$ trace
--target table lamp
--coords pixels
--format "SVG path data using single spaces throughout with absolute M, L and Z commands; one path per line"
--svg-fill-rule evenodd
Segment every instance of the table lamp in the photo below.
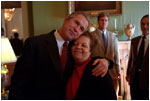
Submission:
M 6 96 L 5 89 L 6 84 L 7 86 L 8 80 L 8 72 L 9 72 L 7 68 L 7 65 L 5 64 L 9 63 L 16 62 L 17 59 L 13 50 L 10 43 L 8 38 L 4 37 L 2 37 L 1 40 L 1 94 L 2 96 Z

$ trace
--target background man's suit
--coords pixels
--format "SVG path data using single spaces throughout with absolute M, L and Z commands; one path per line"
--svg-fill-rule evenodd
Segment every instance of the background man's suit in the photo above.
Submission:
M 138 48 L 138 45 L 140 41 L 141 36 L 140 36 L 138 37 L 137 37 L 131 40 L 131 42 L 130 55 L 128 64 L 127 75 L 129 78 L 129 83 L 131 86 L 130 86 L 131 88 L 131 90 L 133 86 L 131 85 L 134 84 L 135 73 L 137 61 L 137 57 L 138 51 L 137 52 Z M 142 90 L 149 90 L 149 43 L 148 46 L 146 50 L 145 49 L 145 53 L 143 59 L 143 63 L 141 67 L 141 69 L 139 77 L 139 83 L 136 83 L 137 86 L 138 84 L 138 88 L 140 88 Z
M 54 32 L 56 31 L 53 31 L 48 34 L 43 35 L 27 39 L 24 46 L 23 50 L 23 54 L 21 56 L 17 61 L 13 76 L 12 77 L 11 84 L 10 88 L 9 99 L 40 99 L 64 99 L 65 95 L 63 81 L 63 77 L 61 71 L 60 58 L 59 54 L 56 40 L 54 36 Z M 20 71 L 23 71 L 23 74 L 20 74 Z
M 114 64 L 113 68 L 109 70 L 110 76 L 111 74 L 112 79 L 116 79 L 117 77 L 117 72 L 121 71 L 119 70 L 120 66 L 119 68 L 120 64 L 119 60 L 118 47 L 118 42 L 115 35 L 112 33 L 106 30 L 107 36 L 107 44 L 108 42 L 106 53 L 105 52 L 104 42 L 103 39 L 102 35 L 98 29 L 97 30 L 91 33 L 94 37 L 97 42 L 97 43 L 94 50 L 92 52 L 92 56 L 96 56 L 105 57 L 113 61 L 114 63 Z
M 16 56 L 19 56 L 21 52 L 21 49 L 23 45 L 23 40 L 21 40 L 18 38 L 13 38 L 15 39 L 10 39 L 10 42 L 12 47 L 14 51 Z

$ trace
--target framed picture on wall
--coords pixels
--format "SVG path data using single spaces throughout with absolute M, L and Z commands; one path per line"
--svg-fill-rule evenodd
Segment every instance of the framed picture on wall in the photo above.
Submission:
M 99 13 L 104 12 L 108 12 L 111 16 L 116 15 L 121 15 L 122 13 L 122 2 L 120 1 L 69 1 L 69 7 L 68 5 L 69 9 L 69 14 L 75 11 L 82 11 L 91 16 L 97 16 Z

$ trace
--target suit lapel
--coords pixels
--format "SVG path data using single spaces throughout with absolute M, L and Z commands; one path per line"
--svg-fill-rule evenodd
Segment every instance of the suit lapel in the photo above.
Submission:
M 144 56 L 144 58 L 145 60 L 148 55 L 149 57 L 149 44 L 148 46 L 146 52 Z
M 61 65 L 59 53 L 56 40 L 54 34 L 55 30 L 53 30 L 53 31 L 49 33 L 49 37 L 47 39 L 47 44 L 48 42 L 47 48 L 49 51 L 49 55 L 53 63 L 54 67 L 54 69 L 55 69 L 58 76 L 62 78 Z
M 107 50 L 109 50 L 110 46 L 109 45 L 111 44 L 108 44 L 109 43 L 114 44 L 110 42 L 111 40 L 110 36 L 108 32 L 109 31 L 106 31 L 107 37 L 107 47 L 105 54 L 107 54 Z
M 81 78 L 80 82 L 79 87 L 76 94 L 75 99 L 79 99 L 81 95 L 81 97 L 82 97 L 86 91 L 85 90 L 85 86 L 89 84 L 89 83 L 93 83 L 92 82 L 88 82 L 91 80 L 92 76 L 92 70 L 94 67 L 93 68 L 92 64 L 94 60 L 91 60 L 86 66 L 86 67 Z M 87 87 L 87 89 L 88 89 L 88 88 Z M 86 95 L 86 94 L 85 93 L 85 95 Z
M 139 42 L 141 37 L 137 37 L 137 38 L 134 43 L 133 48 L 133 53 L 134 51 L 136 58 L 138 53 L 138 48 Z M 137 43 L 138 43 L 138 44 L 137 45 Z
M 102 33 L 100 33 L 100 32 L 97 28 L 97 32 L 94 34 L 99 34 L 94 36 L 98 36 L 98 40 L 101 40 L 97 42 L 99 42 L 99 47 L 100 45 L 101 49 L 105 50 L 104 45 L 103 36 L 102 38 Z

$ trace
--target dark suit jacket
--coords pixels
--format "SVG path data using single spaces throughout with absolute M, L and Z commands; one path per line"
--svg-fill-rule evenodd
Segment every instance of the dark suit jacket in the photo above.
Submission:
M 103 78 L 99 76 L 100 77 L 96 77 L 92 75 L 92 69 L 96 66 L 92 66 L 93 63 L 96 58 L 95 59 L 93 58 L 87 65 L 83 73 L 83 75 L 81 79 L 77 93 L 75 97 L 75 99 L 84 100 L 106 100 L 106 99 L 108 100 L 117 99 L 114 87 L 113 88 L 112 80 L 108 72 L 104 78 L 103 76 Z M 73 65 L 72 66 L 73 68 Z
M 138 53 L 137 50 L 139 41 L 141 37 L 140 35 L 139 37 L 137 37 L 131 40 L 131 44 L 130 53 L 128 64 L 127 75 L 129 76 L 130 80 L 129 82 L 130 84 L 131 85 L 133 81 L 134 76 L 135 78 L 135 73 L 136 65 L 137 61 L 136 61 Z M 139 80 L 139 85 L 140 89 L 147 90 L 149 89 L 149 46 L 148 46 L 144 57 L 143 60 L 143 66 L 142 64 Z
M 15 39 L 10 39 L 10 42 L 14 51 L 16 56 L 19 56 L 20 55 L 23 44 L 23 40 L 21 40 L 18 38 L 13 38 Z
M 12 76 L 10 89 L 9 98 L 10 99 L 65 99 L 64 87 L 61 70 L 60 59 L 57 44 L 56 40 L 53 33 L 55 32 L 53 31 L 48 34 L 43 35 L 30 38 L 26 40 L 24 45 L 23 52 L 21 56 L 17 61 L 13 76 Z

